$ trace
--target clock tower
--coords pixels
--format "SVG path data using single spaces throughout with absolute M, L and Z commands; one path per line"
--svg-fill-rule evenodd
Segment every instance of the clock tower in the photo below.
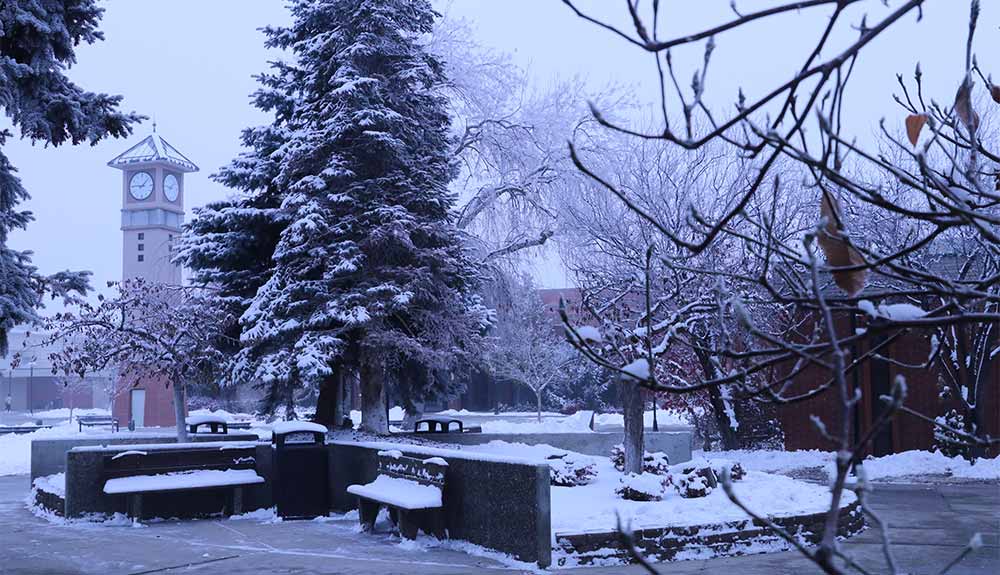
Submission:
M 109 166 L 122 171 L 122 194 L 121 227 L 123 234 L 123 281 L 140 278 L 148 282 L 175 285 L 182 285 L 181 266 L 172 262 L 174 242 L 179 238 L 184 218 L 185 174 L 197 171 L 197 166 L 157 134 L 154 127 L 153 133 L 109 162 Z M 112 413 L 121 423 L 128 422 L 137 427 L 160 427 L 173 426 L 176 420 L 170 381 L 161 375 L 151 374 L 136 381 L 118 381 L 115 386 Z
M 172 262 L 172 246 L 179 236 L 184 219 L 184 175 L 198 170 L 197 166 L 157 134 L 154 129 L 153 133 L 109 162 L 109 166 L 122 171 L 122 193 L 121 228 L 123 232 L 123 280 L 142 278 L 149 282 L 180 285 L 182 281 L 181 267 Z

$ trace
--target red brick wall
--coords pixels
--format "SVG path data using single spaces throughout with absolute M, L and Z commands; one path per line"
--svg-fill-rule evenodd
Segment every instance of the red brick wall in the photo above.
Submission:
M 119 389 L 115 397 L 113 408 L 113 416 L 119 419 L 122 426 L 126 425 L 132 418 L 131 409 L 131 389 L 144 389 L 146 393 L 145 398 L 144 426 L 149 427 L 173 427 L 176 423 L 174 412 L 173 389 L 166 378 L 161 376 L 144 377 L 130 386 L 128 382 L 118 382 Z

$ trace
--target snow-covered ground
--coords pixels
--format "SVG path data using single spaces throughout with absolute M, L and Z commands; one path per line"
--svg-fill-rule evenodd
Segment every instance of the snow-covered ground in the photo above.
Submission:
M 909 451 L 876 458 L 868 458 L 862 463 L 869 479 L 881 481 L 908 481 L 948 477 L 966 480 L 1000 480 L 1000 458 L 982 459 L 973 464 L 959 457 L 947 457 L 939 452 L 917 451 Z M 776 473 L 790 473 L 798 470 L 823 468 L 829 477 L 834 469 L 834 453 L 815 450 L 791 451 L 761 451 L 736 450 L 717 452 L 694 452 L 695 457 L 719 458 L 739 461 L 746 470 Z
M 461 418 L 469 418 L 471 423 L 481 425 L 483 433 L 501 433 L 518 434 L 541 433 L 569 433 L 590 432 L 591 411 L 580 411 L 571 415 L 548 412 L 543 412 L 541 421 L 537 421 L 537 414 L 529 412 L 504 412 L 497 414 L 490 412 L 470 412 L 466 410 L 446 410 L 436 414 Z M 599 413 L 594 417 L 595 429 L 623 428 L 624 423 L 622 414 L 606 413 Z M 688 421 L 682 413 L 665 410 L 657 410 L 657 424 L 665 426 L 687 425 Z M 649 411 L 644 414 L 646 428 L 651 428 L 653 423 L 653 412 Z
M 642 502 L 623 500 L 614 493 L 622 476 L 607 457 L 591 457 L 574 453 L 576 459 L 590 460 L 597 465 L 598 473 L 596 480 L 589 485 L 551 488 L 552 527 L 553 533 L 615 530 L 618 516 L 634 528 L 674 525 L 698 525 L 748 519 L 746 513 L 730 501 L 720 487 L 704 498 L 685 499 L 670 489 L 662 501 Z M 830 500 L 829 489 L 825 486 L 758 471 L 749 471 L 743 479 L 734 483 L 735 493 L 750 509 L 773 515 L 796 515 L 819 512 L 826 510 Z M 508 455 L 534 459 L 542 462 L 550 455 L 567 452 L 547 445 L 529 445 L 494 441 L 484 445 L 464 447 L 463 451 L 471 450 L 496 455 Z M 844 505 L 854 502 L 854 493 L 846 493 Z M 711 458 L 740 459 L 719 454 L 710 454 Z

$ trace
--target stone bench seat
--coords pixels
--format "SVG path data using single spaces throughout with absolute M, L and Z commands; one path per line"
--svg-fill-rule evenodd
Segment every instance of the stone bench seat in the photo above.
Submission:
M 381 475 L 372 482 L 364 485 L 350 485 L 346 491 L 354 495 L 395 507 L 408 510 L 442 508 L 442 493 L 441 488 L 429 485 L 424 485 L 412 480 Z
M 231 469 L 227 470 L 205 470 L 185 471 L 155 475 L 143 475 L 114 478 L 106 481 L 103 490 L 105 494 L 130 494 L 164 492 L 229 487 L 246 486 L 264 483 L 265 479 L 250 469 Z
M 404 456 L 398 450 L 378 451 L 378 474 L 374 480 L 368 483 L 347 486 L 347 492 L 358 497 L 359 519 L 364 531 L 373 533 L 379 509 L 384 506 L 388 508 L 391 520 L 397 525 L 400 535 L 406 539 L 415 539 L 418 531 L 422 530 L 440 539 L 446 537 L 446 524 L 443 502 L 443 494 L 447 462 L 439 457 L 422 459 Z

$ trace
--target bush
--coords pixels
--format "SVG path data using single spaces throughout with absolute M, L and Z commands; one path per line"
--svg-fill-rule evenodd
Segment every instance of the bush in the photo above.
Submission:
M 643 473 L 650 473 L 658 475 L 670 475 L 670 464 L 668 456 L 662 452 L 645 452 L 643 460 Z M 610 458 L 615 468 L 620 472 L 624 472 L 625 464 L 625 458 L 624 449 L 622 444 L 617 444 L 612 449 Z
M 677 491 L 682 497 L 689 498 L 703 497 L 709 494 L 719 485 L 715 469 L 729 464 L 730 468 L 737 466 L 720 459 L 718 464 L 702 460 L 694 460 L 674 467 L 673 472 L 678 478 L 675 483 Z M 742 478 L 742 467 L 740 470 Z
M 567 454 L 548 456 L 547 461 L 550 468 L 550 474 L 551 484 L 557 486 L 576 486 L 589 484 L 597 477 L 597 465 L 592 461 Z
M 672 483 L 671 475 L 664 476 L 648 473 L 642 474 L 630 474 L 623 476 L 620 480 L 620 484 L 616 489 L 616 494 L 623 499 L 644 502 L 661 500 Z

